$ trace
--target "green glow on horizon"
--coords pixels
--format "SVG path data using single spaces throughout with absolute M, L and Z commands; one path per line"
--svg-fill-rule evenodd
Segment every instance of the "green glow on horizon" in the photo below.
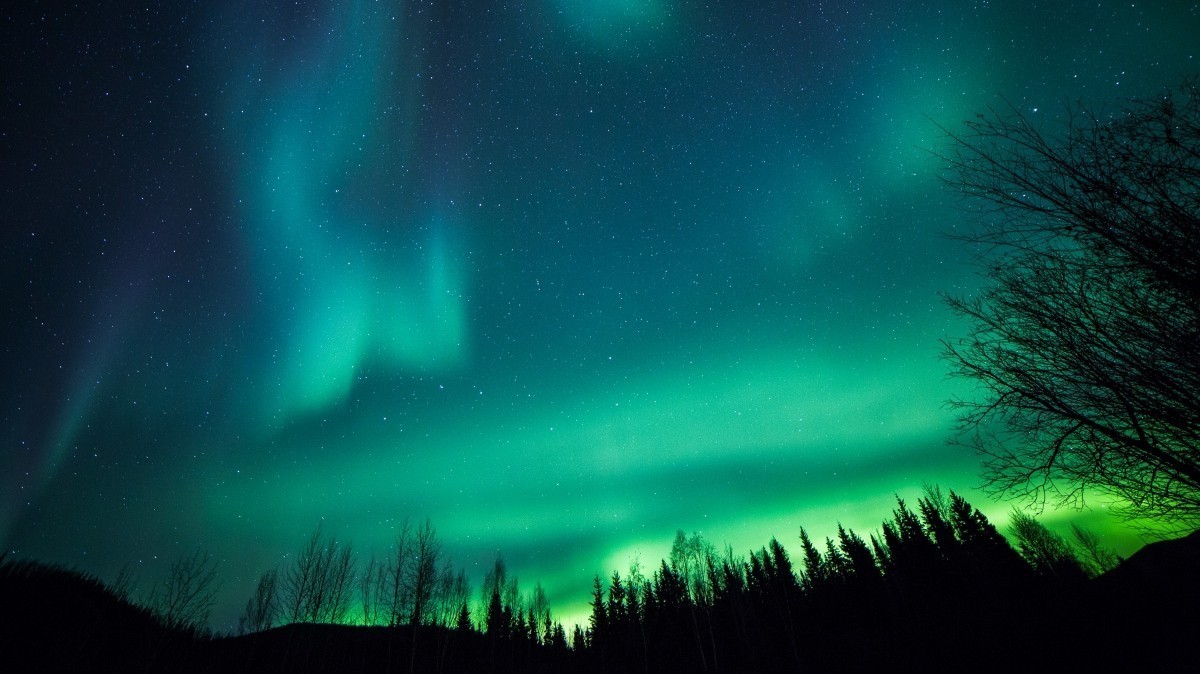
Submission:
M 946 451 L 938 449 L 950 420 L 933 393 L 943 385 L 939 362 L 930 358 L 922 372 L 885 351 L 853 356 L 864 369 L 858 373 L 841 361 L 805 362 L 789 352 L 737 355 L 646 374 L 633 364 L 621 385 L 557 399 L 514 419 L 505 414 L 508 396 L 501 390 L 486 395 L 495 407 L 476 413 L 487 422 L 473 428 L 420 429 L 380 423 L 374 434 L 354 433 L 343 443 L 325 447 L 304 472 L 268 466 L 247 472 L 264 476 L 209 493 L 211 516 L 219 521 L 256 511 L 259 525 L 293 532 L 296 537 L 322 517 L 350 539 L 370 547 L 386 545 L 399 518 L 437 511 L 436 525 L 454 548 L 469 544 L 504 553 L 524 578 L 538 579 L 566 613 L 580 610 L 579 579 L 603 571 L 615 560 L 625 569 L 628 551 L 641 550 L 644 562 L 656 564 L 677 528 L 704 530 L 719 547 L 728 541 L 740 554 L 765 544 L 772 532 L 789 545 L 802 525 L 821 532 L 838 520 L 849 526 L 874 528 L 890 512 L 892 491 L 918 489 L 922 480 L 938 480 L 936 462 L 897 481 L 889 465 L 917 466 Z M 551 540 L 566 533 L 573 539 L 569 560 L 557 546 L 523 553 L 526 541 Z M 654 487 L 686 481 L 699 491 L 686 498 Z M 753 512 L 737 507 L 750 493 L 736 487 L 734 480 L 756 483 Z M 972 462 L 968 458 L 946 475 L 960 483 Z M 889 368 L 901 368 L 914 389 L 886 384 L 901 376 Z

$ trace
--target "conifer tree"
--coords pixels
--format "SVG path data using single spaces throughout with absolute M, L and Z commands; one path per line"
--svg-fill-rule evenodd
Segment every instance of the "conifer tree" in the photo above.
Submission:
M 507 635 L 507 626 L 499 589 L 494 587 L 491 592 L 487 605 L 484 624 L 484 632 L 490 636 L 502 637 Z
M 626 602 L 626 591 L 618 571 L 614 571 L 610 580 L 608 604 L 608 616 L 609 622 L 617 632 L 627 627 Z
M 935 544 L 946 558 L 951 558 L 955 556 L 957 547 L 959 542 L 952 526 L 946 519 L 949 513 L 944 512 L 938 502 L 929 498 L 920 498 L 918 502 L 918 508 L 925 528 Z
M 795 573 L 789 556 L 782 544 L 773 536 L 768 545 L 772 567 L 772 577 L 776 585 L 780 587 L 786 587 L 790 585 L 795 585 L 796 581 Z
M 1014 581 L 1027 575 L 1029 567 L 1004 537 L 982 512 L 972 506 L 961 496 L 951 490 L 950 495 L 951 508 L 950 520 L 967 558 L 979 577 L 986 577 L 992 582 L 1005 582 Z
M 805 590 L 811 592 L 823 585 L 826 578 L 826 569 L 820 553 L 811 541 L 805 529 L 801 527 L 800 536 L 803 559 L 804 571 L 802 583 Z
M 889 534 L 889 527 L 884 526 L 884 535 L 891 555 L 894 568 L 913 577 L 930 577 L 939 573 L 941 557 L 939 550 L 927 533 L 918 516 L 909 509 L 903 499 L 897 498 L 898 508 L 893 511 L 893 525 L 891 532 L 894 540 L 886 540 Z
M 603 586 L 599 575 L 594 575 L 591 606 L 592 610 L 589 619 L 592 648 L 603 655 L 608 647 L 609 633 L 609 614 L 605 599 Z
M 839 522 L 838 527 L 839 546 L 848 563 L 854 577 L 861 580 L 877 579 L 880 575 L 880 571 L 874 556 L 864 540 L 852 530 L 847 530 Z
M 464 602 L 460 606 L 457 617 L 455 626 L 458 631 L 462 632 L 466 632 L 473 629 L 468 605 Z
M 849 577 L 851 573 L 851 569 L 849 560 L 841 551 L 831 538 L 826 538 L 826 551 L 824 556 L 827 578 L 831 583 L 838 584 L 844 583 Z

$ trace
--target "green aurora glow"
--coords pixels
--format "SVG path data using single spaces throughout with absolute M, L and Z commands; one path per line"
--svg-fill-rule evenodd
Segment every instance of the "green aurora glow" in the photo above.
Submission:
M 125 10 L 8 22 L 5 61 L 25 66 L 7 108 L 15 125 L 6 157 L 22 157 L 6 194 L 19 227 L 5 248 L 4 493 L 0 538 L 13 553 L 79 566 L 108 578 L 132 561 L 148 586 L 169 560 L 201 543 L 222 560 L 225 585 L 217 625 L 231 625 L 259 573 L 294 551 L 318 521 L 365 552 L 386 548 L 400 519 L 430 517 L 456 560 L 478 580 L 499 551 L 527 588 L 540 579 L 558 616 L 572 622 L 585 613 L 591 575 L 661 558 L 680 527 L 743 552 L 775 536 L 793 548 L 801 525 L 823 538 L 840 522 L 866 534 L 925 481 L 960 490 L 1000 521 L 1008 507 L 974 492 L 976 458 L 944 444 L 952 421 L 942 404 L 963 386 L 946 380 L 938 340 L 962 333 L 937 297 L 974 288 L 968 251 L 943 237 L 975 216 L 938 182 L 940 130 L 1005 100 L 1048 124 L 1064 102 L 1152 94 L 1194 72 L 1200 17 L 1194 4 L 1062 3 L 1040 8 L 1028 2 L 792 3 L 553 0 L 467 5 L 345 0 L 277 7 L 270 3 L 224 3 L 184 17 Z M 1138 541 L 1096 510 L 1085 516 L 1121 552 Z

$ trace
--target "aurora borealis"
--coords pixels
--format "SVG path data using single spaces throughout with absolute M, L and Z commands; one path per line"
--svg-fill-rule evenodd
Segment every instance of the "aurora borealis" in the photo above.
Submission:
M 679 528 L 746 550 L 776 536 L 790 547 L 801 524 L 822 539 L 840 522 L 866 533 L 925 480 L 963 491 L 989 513 L 1008 510 L 974 492 L 976 457 L 945 444 L 953 421 L 942 405 L 964 385 L 946 380 L 938 340 L 962 334 L 937 294 L 972 291 L 971 251 L 945 237 L 978 215 L 939 180 L 941 130 L 1005 102 L 1050 126 L 1069 100 L 1109 106 L 1123 97 L 1152 95 L 1198 71 L 1200 8 L 1195 2 L 690 2 L 666 0 L 533 0 L 491 3 L 330 0 L 319 2 L 114 3 L 66 10 L 47 2 L 4 11 L 0 164 L 3 168 L 0 536 L 5 550 L 110 576 L 128 562 L 148 586 L 169 560 L 202 544 L 221 560 L 224 585 L 216 626 L 233 622 L 257 575 L 295 550 L 318 522 L 365 553 L 386 547 L 399 520 L 431 518 L 454 560 L 478 580 L 499 551 L 523 584 L 541 581 L 557 614 L 571 620 L 583 611 L 592 575 L 662 556 Z M 1114 548 L 1133 540 L 1113 527 Z

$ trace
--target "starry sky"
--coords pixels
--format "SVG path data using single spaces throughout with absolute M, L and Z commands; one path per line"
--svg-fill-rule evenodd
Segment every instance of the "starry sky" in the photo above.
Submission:
M 5 550 L 111 577 L 128 562 L 148 587 L 176 556 L 202 545 L 220 559 L 224 587 L 213 625 L 232 625 L 257 576 L 295 551 L 318 522 L 365 553 L 385 550 L 401 520 L 431 518 L 452 557 L 478 582 L 499 551 L 526 588 L 540 579 L 558 616 L 575 620 L 585 612 L 592 575 L 663 557 L 677 528 L 747 551 L 774 536 L 794 547 L 801 524 L 821 539 L 839 522 L 865 533 L 877 528 L 898 495 L 917 495 L 923 481 L 958 489 L 998 519 L 1010 507 L 975 492 L 977 457 L 946 444 L 953 421 L 943 402 L 969 389 L 946 378 L 938 341 L 964 333 L 938 297 L 978 287 L 969 251 L 945 235 L 972 226 L 976 211 L 939 181 L 944 132 L 990 107 L 1011 105 L 1050 128 L 1073 100 L 1112 108 L 1121 98 L 1152 95 L 1200 70 L 1200 6 L 1195 2 L 959 1 L 508 0 L 502 1 L 302 0 L 298 2 L 26 3 L 0 12 L 0 200 L 0 540 Z M 1086 515 L 1120 551 L 1134 540 L 1096 511 Z

